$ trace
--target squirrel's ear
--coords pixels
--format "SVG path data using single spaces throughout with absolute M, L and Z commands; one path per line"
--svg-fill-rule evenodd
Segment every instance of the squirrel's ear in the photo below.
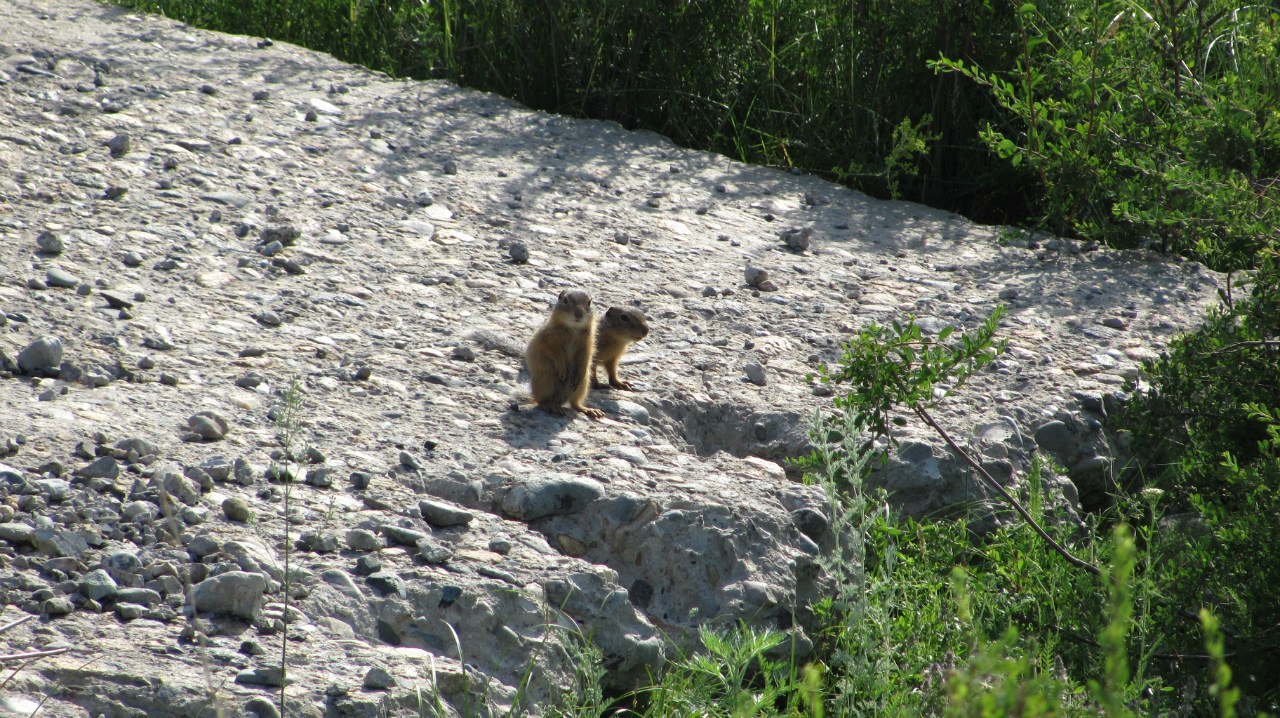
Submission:
M 606 318 L 612 319 L 616 317 L 619 313 L 618 307 L 609 307 L 606 313 Z
M 564 299 L 566 294 L 568 290 L 563 290 L 559 293 L 558 297 L 558 301 Z

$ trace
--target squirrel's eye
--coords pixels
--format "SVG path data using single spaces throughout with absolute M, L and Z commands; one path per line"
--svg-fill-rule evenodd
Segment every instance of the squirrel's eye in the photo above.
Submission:
M 624 314 L 625 315 L 621 315 L 621 320 L 622 318 L 623 323 L 629 323 L 631 322 L 631 318 L 629 316 Z

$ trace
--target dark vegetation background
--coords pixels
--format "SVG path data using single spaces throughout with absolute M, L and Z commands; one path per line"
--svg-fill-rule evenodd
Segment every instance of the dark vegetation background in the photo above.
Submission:
M 829 606 L 822 661 L 801 670 L 762 659 L 769 636 L 707 636 L 712 664 L 694 658 L 628 706 L 702 714 L 818 714 L 816 705 L 840 715 L 1251 715 L 1280 706 L 1280 171 L 1280 2 L 1064 0 L 1040 5 L 996 0 L 116 0 L 121 4 L 223 31 L 287 40 L 402 77 L 445 77 L 549 111 L 618 121 L 743 160 L 817 173 L 874 195 L 918 201 L 987 222 L 1043 229 L 1088 241 L 1176 253 L 1229 273 L 1231 289 L 1200 330 L 1177 341 L 1129 393 L 1108 425 L 1134 458 L 1117 471 L 1114 502 L 1091 518 L 1088 536 L 1060 535 L 1109 570 L 1100 579 L 1073 570 L 1019 527 L 976 539 L 957 521 L 918 523 L 884 514 L 857 487 L 866 463 L 838 450 L 815 462 L 849 499 L 839 516 L 860 538 L 846 558 L 862 567 Z M 850 346 L 884 350 L 892 337 L 882 328 L 851 339 Z M 738 686 L 718 666 L 749 665 Z M 864 430 L 846 421 L 833 435 Z M 1027 501 L 1038 504 L 1035 471 Z M 902 335 L 903 346 L 919 345 L 922 337 Z

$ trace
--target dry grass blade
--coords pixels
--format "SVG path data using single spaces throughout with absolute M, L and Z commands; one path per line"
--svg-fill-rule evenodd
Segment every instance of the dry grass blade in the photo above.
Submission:
M 61 654 L 70 650 L 69 646 L 60 648 L 41 651 L 33 651 L 5 654 L 0 654 L 0 662 L 22 660 L 38 658 Z
M 62 647 L 57 649 L 26 651 L 12 653 L 0 654 L 0 663 L 15 661 L 28 661 L 67 652 L 71 647 Z M 37 617 L 28 615 L 11 622 L 0 627 L 0 635 Z

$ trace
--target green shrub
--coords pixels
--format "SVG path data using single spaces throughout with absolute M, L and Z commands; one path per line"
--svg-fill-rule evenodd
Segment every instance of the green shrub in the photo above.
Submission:
M 934 67 L 963 75 L 990 89 L 993 99 L 1008 112 L 1008 122 L 987 124 L 980 132 L 990 148 L 1033 177 L 1040 193 L 1035 207 L 1054 230 L 1121 245 L 1147 244 L 1194 257 L 1220 270 L 1252 266 L 1260 252 L 1280 245 L 1280 204 L 1275 184 L 1280 172 L 1280 29 L 1276 11 L 1266 5 L 1242 6 L 1216 0 L 1149 3 L 1078 1 L 1037 6 L 1027 2 L 1017 10 L 1019 57 L 1010 67 L 984 67 L 960 58 L 939 60 Z
M 1119 424 L 1132 432 L 1136 472 L 1147 485 L 1168 493 L 1171 534 L 1160 550 L 1170 576 L 1169 592 L 1186 609 L 1208 604 L 1218 615 L 1238 657 L 1233 660 L 1245 693 L 1273 706 L 1280 701 L 1280 691 L 1271 679 L 1280 671 L 1274 648 L 1280 638 L 1280 551 L 1280 421 L 1280 261 L 1268 258 L 1253 278 L 1251 295 L 1211 311 L 1206 323 L 1197 331 L 1175 340 L 1166 354 L 1146 366 L 1148 385 L 1135 395 Z M 1186 640 L 1172 644 L 1180 650 L 1191 650 Z

